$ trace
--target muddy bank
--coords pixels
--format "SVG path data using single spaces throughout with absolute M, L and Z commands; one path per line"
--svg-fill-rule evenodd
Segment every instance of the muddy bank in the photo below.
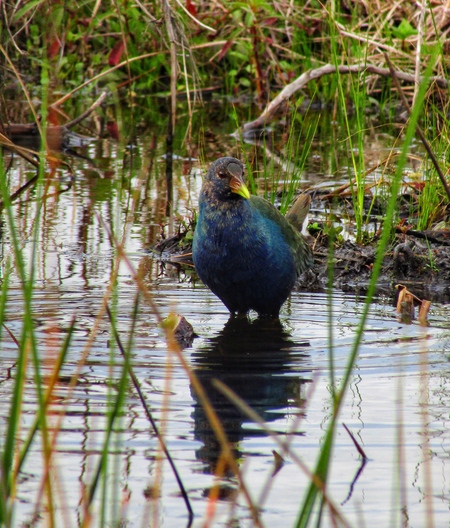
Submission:
M 378 293 L 394 296 L 396 292 L 395 285 L 404 284 L 416 296 L 436 302 L 450 302 L 450 231 L 417 232 L 412 230 L 413 234 L 399 233 L 385 254 L 377 286 Z M 345 292 L 365 294 L 368 288 L 377 251 L 376 243 L 364 247 L 347 241 L 341 244 L 336 244 L 333 250 L 333 286 Z M 327 285 L 329 264 L 329 253 L 328 240 L 324 237 L 315 238 L 311 236 L 309 242 L 314 251 L 315 266 L 299 278 L 297 289 L 305 291 L 323 291 Z M 192 232 L 180 232 L 172 237 L 162 240 L 152 248 L 152 255 L 159 260 L 182 266 L 192 267 L 191 246 L 191 238 Z
M 377 285 L 378 292 L 390 295 L 395 295 L 395 285 L 402 284 L 407 286 L 410 291 L 419 297 L 434 301 L 445 302 L 450 301 L 450 247 L 445 245 L 407 235 L 399 235 L 384 256 L 382 268 Z M 350 242 L 346 242 L 334 248 L 333 265 L 333 286 L 347 292 L 364 294 L 367 290 L 371 277 L 377 250 L 376 244 L 365 246 L 360 246 Z M 305 290 L 314 286 L 321 288 L 326 286 L 328 279 L 328 246 L 319 244 L 315 249 L 315 269 L 306 276 L 300 278 L 299 287 Z

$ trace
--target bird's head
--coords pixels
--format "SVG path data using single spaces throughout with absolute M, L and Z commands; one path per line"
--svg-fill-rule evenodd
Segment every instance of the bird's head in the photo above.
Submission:
M 227 199 L 239 196 L 245 199 L 250 199 L 250 193 L 243 180 L 244 166 L 240 160 L 230 157 L 225 157 L 219 159 L 212 163 L 207 174 L 205 182 L 207 185 L 212 186 L 213 192 L 222 199 Z

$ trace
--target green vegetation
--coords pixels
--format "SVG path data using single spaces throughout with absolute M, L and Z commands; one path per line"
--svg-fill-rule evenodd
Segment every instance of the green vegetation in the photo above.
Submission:
M 418 14 L 416 4 L 401 2 L 365 2 L 331 3 L 249 0 L 245 2 L 157 1 L 146 3 L 128 1 L 67 3 L 33 0 L 25 3 L 8 2 L 2 7 L 0 34 L 1 145 L 8 145 L 6 127 L 12 123 L 35 123 L 44 138 L 50 125 L 61 125 L 80 114 L 97 99 L 103 88 L 113 94 L 109 106 L 100 108 L 99 135 L 113 134 L 119 122 L 123 178 L 118 194 L 127 214 L 124 222 L 121 207 L 110 213 L 115 232 L 105 234 L 112 239 L 116 254 L 106 294 L 97 308 L 94 334 L 109 305 L 117 305 L 117 279 L 120 265 L 127 266 L 141 297 L 146 299 L 160 323 L 162 318 L 142 277 L 130 264 L 117 237 L 127 239 L 146 171 L 155 158 L 141 159 L 126 147 L 150 131 L 149 122 L 158 123 L 159 130 L 173 129 L 173 151 L 205 159 L 220 147 L 208 145 L 201 110 L 211 90 L 227 99 L 228 114 L 237 129 L 257 118 L 274 98 L 304 72 L 329 65 L 334 70 L 311 79 L 291 95 L 266 124 L 272 129 L 260 137 L 261 129 L 238 132 L 233 145 L 247 165 L 252 191 L 263 193 L 285 212 L 299 190 L 309 188 L 303 178 L 313 143 L 324 144 L 323 164 L 330 175 L 345 173 L 347 181 L 330 202 L 349 191 L 348 228 L 357 244 L 378 243 L 367 299 L 342 381 L 330 378 L 332 414 L 304 497 L 299 499 L 297 526 L 309 526 L 328 506 L 337 524 L 341 522 L 325 493 L 336 426 L 354 368 L 384 254 L 392 242 L 398 216 L 399 198 L 407 188 L 411 199 L 407 225 L 423 232 L 442 222 L 448 226 L 448 195 L 440 172 L 446 176 L 449 159 L 448 43 L 442 5 L 425 6 Z M 17 338 L 17 355 L 8 421 L 1 444 L 0 499 L 0 526 L 14 527 L 15 492 L 21 468 L 34 443 L 41 441 L 44 464 L 40 500 L 44 498 L 52 527 L 57 497 L 51 477 L 51 461 L 62 419 L 49 429 L 49 406 L 71 342 L 75 321 L 70 324 L 48 380 L 42 377 L 42 363 L 33 316 L 37 234 L 43 214 L 39 205 L 30 236 L 32 248 L 24 258 L 23 234 L 14 214 L 14 195 L 3 158 L 0 165 L 1 214 L 13 253 L 1 262 L 0 332 L 4 321 L 11 275 L 15 272 L 23 293 L 23 325 Z M 120 517 L 117 504 L 110 507 L 110 495 L 118 495 L 111 449 L 120 443 L 119 426 L 132 376 L 133 335 L 138 305 L 136 301 L 123 360 L 118 363 L 115 345 L 111 345 L 110 366 L 116 386 L 109 392 L 100 460 L 83 496 L 83 526 L 88 526 L 94 497 L 101 495 L 101 525 L 115 525 Z M 226 437 L 225 430 L 169 329 L 167 333 L 168 353 L 182 363 L 218 437 L 223 452 L 222 467 L 233 470 L 256 526 L 262 516 L 250 495 Z M 44 145 L 37 154 L 32 199 L 39 204 L 46 190 L 47 165 L 65 166 Z M 366 137 L 397 129 L 397 141 L 388 155 L 369 160 L 365 152 Z M 19 443 L 24 387 L 32 378 L 38 407 L 35 419 Z M 330 238 L 330 263 L 342 228 L 336 225 L 331 207 L 327 224 L 317 227 Z M 415 146 L 421 161 L 413 177 L 407 161 L 419 127 L 424 131 L 422 141 L 431 151 Z M 367 230 L 375 203 L 382 203 L 382 226 L 375 234 Z M 118 336 L 118 323 L 112 314 L 108 323 L 111 336 Z M 397 87 L 389 68 L 401 73 L 401 86 Z M 337 144 L 337 129 L 345 131 L 346 142 Z M 332 329 L 330 312 L 330 365 L 333 365 Z M 77 384 L 77 372 L 71 378 L 69 391 Z M 25 158 L 34 154 L 18 149 L 14 151 Z M 88 341 L 80 366 L 90 353 Z M 437 269 L 431 251 L 429 268 Z M 173 228 L 173 218 L 160 220 Z M 190 224 L 182 217 L 176 224 Z M 241 105 L 246 97 L 253 105 Z M 165 451 L 161 434 L 159 449 Z M 404 96 L 412 110 L 405 109 Z
M 161 114 L 148 115 L 147 97 L 168 98 L 175 127 L 174 142 L 190 156 L 193 146 L 202 139 L 192 132 L 201 95 L 212 89 L 239 101 L 248 96 L 258 104 L 251 115 L 231 110 L 240 126 L 249 120 L 283 88 L 304 72 L 330 64 L 338 71 L 312 79 L 290 97 L 285 132 L 289 138 L 280 151 L 282 160 L 295 169 L 288 183 L 276 174 L 271 161 L 266 165 L 266 155 L 239 145 L 250 166 L 260 161 L 269 187 L 264 190 L 275 200 L 277 180 L 282 179 L 282 210 L 286 209 L 293 197 L 311 143 L 320 133 L 312 123 L 311 114 L 330 113 L 337 126 L 345 128 L 348 138 L 339 165 L 347 167 L 352 199 L 356 241 L 368 242 L 367 225 L 368 219 L 366 199 L 372 182 L 365 177 L 373 169 L 363 153 L 363 142 L 368 135 L 387 127 L 401 114 L 403 123 L 406 110 L 399 105 L 399 95 L 387 70 L 386 53 L 395 69 L 408 77 L 402 87 L 410 101 L 416 101 L 419 81 L 432 54 L 436 58 L 430 73 L 436 77 L 424 96 L 425 113 L 420 116 L 426 136 L 445 172 L 448 130 L 448 95 L 446 45 L 441 6 L 424 7 L 418 12 L 409 4 L 395 5 L 387 1 L 378 6 L 355 2 L 348 5 L 333 1 L 325 6 L 315 2 L 269 2 L 261 0 L 242 2 L 187 2 L 183 5 L 162 0 L 146 7 L 139 2 L 85 2 L 73 8 L 64 4 L 42 1 L 5 4 L 0 32 L 0 64 L 5 72 L 0 81 L 6 98 L 12 83 L 19 82 L 30 104 L 28 110 L 2 105 L 1 123 L 36 121 L 44 109 L 31 105 L 31 99 L 43 97 L 42 89 L 48 91 L 51 124 L 64 124 L 63 107 L 66 114 L 80 114 L 85 108 L 76 94 L 83 93 L 83 102 L 95 100 L 99 89 L 107 88 L 116 94 L 116 104 L 102 120 L 117 122 L 122 101 L 130 105 L 123 123 L 137 127 L 131 134 L 139 134 L 149 120 L 161 121 Z M 439 204 L 445 200 L 441 182 L 434 180 L 433 170 L 425 158 L 424 194 L 418 203 L 419 226 L 428 229 L 439 215 Z M 188 119 L 176 114 L 179 97 L 188 97 Z M 49 71 L 48 87 L 40 83 L 42 67 Z M 360 72 L 348 73 L 339 68 L 358 66 Z M 429 189 L 437 187 L 432 204 L 428 202 Z M 380 191 L 390 181 L 378 181 L 376 191 Z M 370 191 L 372 206 L 378 194 Z M 399 145 L 403 133 L 399 128 Z

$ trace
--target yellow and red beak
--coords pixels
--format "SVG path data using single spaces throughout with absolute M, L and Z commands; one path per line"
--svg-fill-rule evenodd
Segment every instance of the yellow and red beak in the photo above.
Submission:
M 227 168 L 231 176 L 230 181 L 230 185 L 232 192 L 236 193 L 246 199 L 250 199 L 250 193 L 248 189 L 243 180 L 243 168 L 235 163 L 230 163 Z

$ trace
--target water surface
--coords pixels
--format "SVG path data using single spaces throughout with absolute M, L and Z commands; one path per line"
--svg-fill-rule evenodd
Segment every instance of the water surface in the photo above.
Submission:
M 365 299 L 334 290 L 330 299 L 326 294 L 295 291 L 283 308 L 279 324 L 230 319 L 224 306 L 199 282 L 191 268 L 182 270 L 150 260 L 147 250 L 165 228 L 164 171 L 161 147 L 150 153 L 144 136 L 124 151 L 110 141 L 96 142 L 83 153 L 92 160 L 71 159 L 75 176 L 72 180 L 63 168 L 48 176 L 44 193 L 30 187 L 13 208 L 28 267 L 35 249 L 34 271 L 36 284 L 33 301 L 33 313 L 43 376 L 49 376 L 71 320 L 75 318 L 74 335 L 51 406 L 51 424 L 65 411 L 54 460 L 58 526 L 77 526 L 81 522 L 83 489 L 91 483 L 103 443 L 107 412 L 120 377 L 122 361 L 106 315 L 102 314 L 102 302 L 116 263 L 116 252 L 105 225 L 120 239 L 126 230 L 125 248 L 133 267 L 140 270 L 160 315 L 175 311 L 186 317 L 199 337 L 181 354 L 202 383 L 225 428 L 251 496 L 261 507 L 264 526 L 293 526 L 309 481 L 292 457 L 285 455 L 283 468 L 272 478 L 275 450 L 281 454 L 280 446 L 262 429 L 214 389 L 213 379 L 222 381 L 248 403 L 282 440 L 289 439 L 291 450 L 312 469 L 332 413 L 330 394 L 330 346 L 333 354 L 335 381 L 341 381 L 355 337 Z M 372 305 L 359 355 L 337 429 L 328 494 L 352 526 L 372 525 L 374 519 L 382 526 L 433 526 L 447 526 L 450 498 L 448 485 L 450 433 L 448 410 L 450 406 L 450 307 L 434 303 L 427 328 L 399 323 L 390 297 L 379 297 Z M 133 335 L 132 364 L 154 418 L 163 429 L 165 438 L 195 511 L 194 526 L 202 526 L 220 449 L 186 371 L 167 346 L 151 305 L 141 297 Z M 169 464 L 158 461 L 158 443 L 132 386 L 110 445 L 107 523 L 122 518 L 124 526 L 185 526 L 187 512 Z M 32 519 L 42 479 L 42 445 L 36 440 L 18 481 L 15 514 L 16 526 Z M 221 479 L 221 496 L 212 526 L 252 526 L 250 513 L 234 476 L 227 469 Z M 123 343 L 128 341 L 137 289 L 130 268 L 122 262 L 110 302 Z M 194 208 L 201 184 L 201 163 L 175 163 L 175 209 L 181 217 Z M 5 430 L 15 377 L 16 345 L 3 330 L 0 362 L 1 432 Z M 6 308 L 6 325 L 16 337 L 21 335 L 23 307 L 20 282 L 13 270 Z M 23 399 L 21 439 L 34 421 L 37 405 L 31 365 Z M 2 275 L 13 258 L 8 231 L 2 227 Z M 30 177 L 23 165 L 15 162 L 10 175 L 14 189 Z M 350 430 L 369 458 L 357 481 L 353 482 L 362 462 L 343 422 Z M 150 499 L 157 472 L 162 471 L 162 488 L 159 499 Z M 40 505 L 37 525 L 46 526 L 45 507 Z M 97 501 L 92 525 L 101 526 Z M 41 218 L 36 231 L 37 205 L 42 203 Z M 69 382 L 75 373 L 78 381 L 72 390 Z

